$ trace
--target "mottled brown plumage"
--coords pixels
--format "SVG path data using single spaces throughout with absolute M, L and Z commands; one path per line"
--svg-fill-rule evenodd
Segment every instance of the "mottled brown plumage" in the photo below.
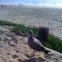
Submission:
M 49 52 L 51 52 L 45 49 L 45 48 L 39 40 L 33 37 L 33 33 L 34 34 L 32 30 L 29 30 L 28 35 L 28 45 L 33 49 L 37 51 L 42 51 L 47 54 Z

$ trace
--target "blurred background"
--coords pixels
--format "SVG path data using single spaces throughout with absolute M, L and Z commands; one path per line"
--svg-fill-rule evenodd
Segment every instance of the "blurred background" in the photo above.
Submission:
M 0 0 L 0 4 L 13 5 L 24 5 L 37 6 L 50 7 L 62 7 L 62 0 Z

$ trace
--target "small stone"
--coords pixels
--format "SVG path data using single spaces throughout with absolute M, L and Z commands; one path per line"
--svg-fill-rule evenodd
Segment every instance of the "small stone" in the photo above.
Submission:
M 20 59 L 18 59 L 18 62 L 24 62 Z
M 19 30 L 15 32 L 16 35 L 20 35 L 22 33 L 21 30 Z
M 7 53 L 7 55 L 10 55 L 10 53 Z
M 18 56 L 16 55 L 11 56 L 15 59 L 16 58 L 18 58 Z
M 12 33 L 11 36 L 12 39 L 17 45 L 18 41 L 16 35 L 17 34 Z

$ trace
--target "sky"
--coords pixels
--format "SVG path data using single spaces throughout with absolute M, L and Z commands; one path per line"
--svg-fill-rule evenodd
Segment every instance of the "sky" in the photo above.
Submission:
M 62 0 L 0 0 L 0 4 L 4 4 L 15 5 L 20 5 L 18 4 L 27 5 L 40 6 L 55 6 L 62 7 Z

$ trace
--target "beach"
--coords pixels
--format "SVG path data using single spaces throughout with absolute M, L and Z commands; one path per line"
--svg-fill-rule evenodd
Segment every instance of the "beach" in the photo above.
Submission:
M 36 7 L 22 6 L 7 6 L 1 7 L 0 5 L 0 20 L 13 22 L 14 23 L 22 24 L 26 26 L 30 26 L 41 27 L 49 27 L 49 30 L 50 34 L 51 34 L 61 39 L 62 41 L 62 9 L 60 8 L 52 8 L 40 7 Z
M 9 30 L 9 28 L 14 28 L 11 26 L 0 26 L 0 62 L 62 62 L 62 53 L 55 51 L 45 47 L 45 49 L 49 50 L 51 52 L 48 54 L 46 54 L 42 51 L 37 51 L 33 49 L 30 47 L 29 48 L 28 40 L 28 36 L 23 36 L 17 35 Z
M 62 26 L 61 17 L 61 11 L 62 13 L 61 9 L 45 8 L 36 7 L 22 6 L 3 6 L 1 7 L 0 8 L 0 24 L 2 23 L 2 25 L 0 25 L 0 58 L 0 62 L 62 62 L 62 53 L 58 52 L 58 51 L 47 48 L 48 47 L 43 46 L 45 50 L 38 51 L 30 47 L 29 43 L 30 41 L 30 43 L 35 41 L 36 43 L 34 44 L 35 46 L 38 45 L 37 41 L 40 42 L 39 40 L 34 37 L 33 36 L 34 41 L 30 40 L 31 41 L 27 40 L 30 38 L 28 36 L 30 35 L 26 32 L 27 33 L 24 33 L 20 31 L 19 32 L 19 34 L 17 34 L 18 32 L 13 32 L 10 30 L 16 26 L 9 25 L 11 26 L 5 25 L 3 24 L 5 23 L 1 22 L 1 20 L 3 21 L 7 21 L 19 24 L 22 24 L 27 27 L 27 26 L 34 27 L 49 27 L 49 31 L 50 29 L 49 33 L 55 36 L 56 36 L 62 40 L 61 37 L 62 39 L 62 34 L 61 30 L 62 32 L 62 28 L 61 24 Z M 56 46 L 59 44 L 52 43 L 53 44 L 52 48 L 55 44 Z M 48 54 L 43 51 L 47 51 L 46 50 L 50 52 Z M 40 43 L 41 48 L 42 47 L 42 43 Z M 61 51 L 59 47 L 58 47 L 60 51 Z M 25 29 L 23 28 L 22 28 L 23 30 Z M 53 40 L 55 39 L 51 39 Z M 51 41 L 53 42 L 55 41 Z M 61 43 L 60 44 L 61 46 Z

